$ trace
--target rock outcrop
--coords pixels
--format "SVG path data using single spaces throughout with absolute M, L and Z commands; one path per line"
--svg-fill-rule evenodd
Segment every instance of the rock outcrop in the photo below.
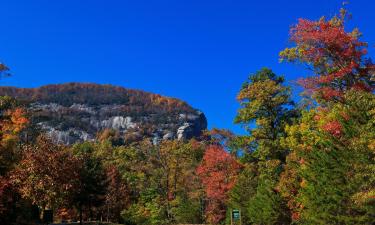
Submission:
M 207 121 L 205 115 L 200 111 L 193 108 L 183 101 L 141 91 L 131 90 L 119 87 L 107 85 L 72 83 L 57 85 L 49 85 L 38 88 L 26 89 L 28 88 L 0 87 L 0 95 L 6 95 L 14 97 L 27 104 L 31 115 L 31 122 L 40 128 L 55 140 L 60 143 L 69 144 L 85 141 L 94 141 L 99 133 L 107 129 L 116 131 L 125 140 L 131 140 L 128 136 L 139 138 L 150 137 L 155 144 L 163 140 L 169 140 L 173 139 L 186 140 L 200 136 L 203 130 L 207 129 Z

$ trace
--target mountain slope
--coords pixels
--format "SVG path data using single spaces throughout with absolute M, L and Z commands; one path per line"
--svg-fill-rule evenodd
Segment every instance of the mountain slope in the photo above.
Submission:
M 117 86 L 86 83 L 68 83 L 66 84 L 50 85 L 34 88 L 0 87 L 0 95 L 5 95 L 13 97 L 27 104 L 30 111 L 32 124 L 39 127 L 59 142 L 70 144 L 77 142 L 95 139 L 98 134 L 106 130 L 113 130 L 125 141 L 130 141 L 150 137 L 156 142 L 162 139 L 188 139 L 200 135 L 202 131 L 208 127 L 205 115 L 182 101 L 174 98 L 170 98 L 137 90 L 132 90 Z

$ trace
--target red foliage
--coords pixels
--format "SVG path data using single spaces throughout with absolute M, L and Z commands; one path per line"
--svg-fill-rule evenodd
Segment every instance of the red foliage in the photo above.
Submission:
M 113 221 L 119 221 L 121 215 L 121 211 L 128 205 L 130 200 L 129 198 L 130 194 L 127 186 L 123 179 L 121 178 L 121 174 L 116 166 L 110 165 L 106 170 L 108 186 L 107 187 L 105 213 L 104 217 L 109 218 Z
M 300 213 L 296 212 L 292 213 L 292 220 L 295 221 L 299 220 L 300 218 Z
M 332 121 L 327 123 L 323 126 L 323 129 L 332 135 L 336 137 L 340 137 L 340 136 L 342 132 L 342 126 L 340 122 L 336 121 Z
M 299 53 L 296 57 L 299 60 L 313 66 L 318 77 L 303 79 L 300 83 L 309 91 L 319 94 L 320 97 L 326 100 L 335 99 L 340 99 L 344 90 L 354 88 L 366 91 L 371 91 L 375 89 L 370 79 L 371 73 L 374 72 L 374 64 L 368 60 L 364 60 L 364 56 L 367 54 L 366 43 L 358 40 L 358 31 L 346 32 L 344 28 L 344 18 L 336 17 L 330 20 L 321 19 L 318 21 L 312 21 L 304 19 L 300 19 L 298 23 L 291 30 L 291 40 L 295 42 Z
M 208 205 L 206 210 L 206 214 L 207 218 L 211 223 L 216 224 L 222 220 L 225 216 L 225 204 L 227 200 L 228 196 L 228 191 L 230 191 L 235 184 L 236 178 L 237 175 L 242 166 L 228 153 L 220 146 L 216 145 L 213 145 L 208 147 L 203 158 L 201 165 L 197 168 L 197 172 L 205 188 L 207 199 L 208 197 Z

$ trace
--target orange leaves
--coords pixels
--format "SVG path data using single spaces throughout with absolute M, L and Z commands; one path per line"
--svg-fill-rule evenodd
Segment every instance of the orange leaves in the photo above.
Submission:
M 292 220 L 295 221 L 299 220 L 300 218 L 300 213 L 296 212 L 292 213 Z
M 220 146 L 213 145 L 208 148 L 205 153 L 202 164 L 197 168 L 197 173 L 201 178 L 202 182 L 206 187 L 207 196 L 210 198 L 224 199 L 226 197 L 226 193 L 232 188 L 235 182 L 235 178 L 241 166 L 235 159 Z
M 28 122 L 28 120 L 25 116 L 25 111 L 21 108 L 16 108 L 13 112 L 9 113 L 11 114 L 11 118 L 10 118 L 12 123 L 14 127 L 14 132 L 18 133 L 19 132 L 25 127 Z
M 225 210 L 221 207 L 225 206 L 228 196 L 227 197 L 228 191 L 232 189 L 235 183 L 237 175 L 239 171 L 242 167 L 235 159 L 220 146 L 216 145 L 212 145 L 207 148 L 201 164 L 196 170 L 205 188 L 207 198 L 209 199 L 208 206 L 206 212 L 207 218 L 211 223 L 216 224 L 220 221 L 225 217 Z
M 323 129 L 332 135 L 336 137 L 340 137 L 340 136 L 342 132 L 342 126 L 340 122 L 336 121 L 332 121 L 327 123 L 323 126 Z
M 10 109 L 5 112 L 3 117 L 1 121 L 0 120 L 1 136 L 1 144 L 3 145 L 7 143 L 12 140 L 16 139 L 19 132 L 27 126 L 28 120 L 25 115 L 25 111 L 21 108 L 18 108 L 14 109 Z

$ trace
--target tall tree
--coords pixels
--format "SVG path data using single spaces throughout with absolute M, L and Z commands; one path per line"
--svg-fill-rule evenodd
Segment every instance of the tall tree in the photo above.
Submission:
M 286 150 L 280 146 L 279 138 L 284 135 L 284 127 L 290 120 L 295 111 L 291 110 L 293 103 L 290 97 L 290 88 L 282 85 L 284 81 L 283 76 L 278 76 L 269 69 L 265 68 L 250 76 L 248 80 L 244 83 L 240 92 L 237 98 L 241 105 L 235 120 L 235 122 L 243 125 L 249 133 L 246 149 L 248 149 L 248 153 L 258 160 L 276 159 L 280 159 L 284 158 L 286 154 Z
M 246 149 L 244 160 L 252 170 L 245 170 L 242 176 L 246 176 L 254 182 L 243 182 L 236 184 L 234 191 L 243 188 L 249 191 L 248 195 L 236 204 L 235 197 L 239 195 L 234 192 L 231 195 L 235 198 L 230 202 L 234 205 L 241 205 L 246 218 L 250 218 L 248 222 L 259 224 L 278 224 L 288 223 L 288 212 L 281 197 L 275 190 L 279 176 L 289 150 L 280 144 L 280 139 L 286 135 L 284 128 L 297 114 L 293 107 L 293 103 L 290 98 L 290 87 L 283 86 L 284 78 L 277 75 L 268 69 L 263 69 L 250 76 L 247 82 L 245 82 L 238 96 L 241 107 L 238 112 L 235 122 L 243 124 L 249 132 L 249 136 L 240 137 L 241 144 L 245 144 L 243 148 Z

